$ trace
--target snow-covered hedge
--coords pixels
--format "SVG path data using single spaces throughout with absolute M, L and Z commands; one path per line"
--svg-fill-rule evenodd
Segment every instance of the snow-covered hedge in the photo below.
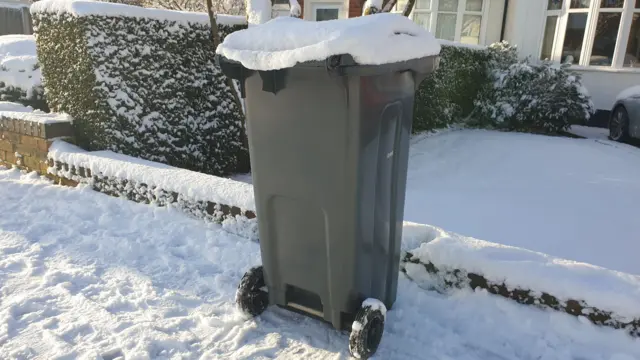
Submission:
M 243 144 L 244 124 L 242 111 L 236 106 L 234 89 L 228 87 L 225 78 L 215 63 L 215 51 L 210 35 L 208 14 L 142 8 L 128 5 L 88 1 L 42 0 L 31 6 L 37 37 L 37 48 L 49 105 L 55 112 L 64 112 L 73 115 L 77 144 L 88 150 L 108 150 L 179 167 L 216 175 L 248 170 L 248 152 Z M 220 37 L 247 26 L 244 17 L 218 15 Z
M 481 290 L 513 300 L 522 304 L 560 311 L 587 319 L 595 324 L 624 330 L 632 336 L 640 337 L 640 277 L 587 264 L 557 258 L 524 249 L 492 243 L 449 233 L 437 228 L 427 231 L 427 242 L 406 253 L 402 261 L 402 271 L 421 287 L 446 293 L 462 288 Z
M 582 84 L 580 75 L 569 70 L 567 65 L 559 65 L 546 62 L 538 65 L 532 64 L 527 60 L 523 60 L 504 69 L 499 69 L 494 72 L 492 77 L 493 81 L 487 90 L 483 92 L 476 102 L 478 110 L 475 120 L 477 124 L 487 127 L 519 131 L 547 133 L 556 133 L 567 130 L 573 124 L 584 124 L 596 110 L 588 93 Z
M 44 111 L 48 111 L 48 107 L 44 96 L 44 91 L 41 81 L 41 74 L 36 53 L 35 38 L 31 35 L 6 35 L 0 37 L 0 101 L 16 102 L 28 106 Z
M 471 46 L 448 42 L 441 42 L 442 47 L 440 68 L 422 84 L 416 95 L 414 127 L 415 131 L 431 130 L 446 127 L 457 122 L 466 121 L 466 125 L 539 133 L 557 133 L 568 129 L 569 125 L 584 123 L 595 110 L 588 93 L 582 85 L 580 76 L 568 70 L 566 66 L 553 65 L 549 63 L 532 64 L 527 60 L 518 61 L 516 48 L 505 42 L 496 43 L 487 47 Z
M 494 69 L 503 67 L 516 61 L 516 49 L 505 42 L 493 44 L 489 47 L 471 46 L 441 40 L 440 66 L 433 75 L 423 82 L 416 94 L 416 103 L 413 127 L 416 132 L 446 127 L 465 118 L 471 114 L 475 107 L 474 102 L 490 81 L 491 74 Z

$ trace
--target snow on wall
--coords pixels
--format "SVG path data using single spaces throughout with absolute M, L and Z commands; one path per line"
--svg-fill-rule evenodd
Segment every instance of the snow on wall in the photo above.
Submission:
M 81 167 L 90 170 L 92 174 L 100 174 L 107 177 L 127 180 L 145 184 L 149 187 L 158 187 L 168 191 L 176 192 L 194 200 L 211 202 L 236 206 L 244 210 L 255 210 L 252 186 L 244 183 L 161 164 L 107 151 L 87 152 L 75 146 L 62 141 L 53 144 L 49 152 L 49 158 L 77 168 Z
M 588 264 L 553 257 L 545 254 L 524 249 L 489 242 L 445 232 L 439 229 L 435 229 L 429 233 L 431 240 L 410 251 L 411 260 L 424 264 L 430 264 L 441 270 L 450 274 L 456 271 L 476 274 L 495 284 L 504 284 L 509 289 L 528 289 L 538 294 L 547 293 L 563 301 L 573 300 L 582 301 L 592 307 L 613 313 L 612 318 L 625 322 L 640 318 L 640 276 L 623 273 Z M 410 266 L 406 272 L 418 278 L 426 274 L 418 268 Z M 456 282 L 446 278 L 441 280 L 423 279 L 437 288 L 441 288 L 441 281 Z
M 174 21 L 185 25 L 190 24 L 194 24 L 211 25 L 207 13 L 178 11 L 140 7 L 123 4 L 94 1 L 70 0 L 44 0 L 34 3 L 31 7 L 31 13 L 37 13 L 44 12 L 61 14 L 68 13 L 79 17 L 96 15 L 103 16 L 144 18 L 146 19 Z M 247 24 L 244 16 L 221 15 L 217 15 L 218 24 L 230 26 Z

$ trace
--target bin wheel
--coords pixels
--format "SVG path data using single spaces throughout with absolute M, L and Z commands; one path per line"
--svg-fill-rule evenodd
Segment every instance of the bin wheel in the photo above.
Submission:
M 266 286 L 262 266 L 256 266 L 247 271 L 243 276 L 238 287 L 236 294 L 236 303 L 239 309 L 244 313 L 252 316 L 253 317 L 260 315 L 268 306 L 269 302 L 268 293 L 262 289 Z
M 369 300 L 364 303 L 357 313 L 353 323 L 349 341 L 349 349 L 352 356 L 358 359 L 367 359 L 373 355 L 377 350 L 383 335 L 386 310 L 383 304 L 379 302 L 371 304 Z

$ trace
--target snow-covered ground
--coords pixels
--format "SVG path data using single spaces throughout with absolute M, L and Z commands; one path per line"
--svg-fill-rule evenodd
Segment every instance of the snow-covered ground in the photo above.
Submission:
M 405 220 L 434 225 L 461 234 L 498 243 L 520 247 L 567 259 L 575 260 L 629 273 L 640 274 L 640 265 L 636 255 L 640 250 L 640 165 L 640 149 L 627 145 L 591 139 L 579 139 L 477 130 L 459 130 L 415 138 L 411 148 L 405 211 Z
M 233 299 L 237 283 L 245 269 L 260 262 L 258 244 L 223 232 L 216 226 L 192 219 L 169 209 L 152 207 L 106 196 L 89 190 L 57 187 L 30 175 L 21 175 L 17 170 L 1 170 L 0 175 L 0 307 L 0 355 L 9 359 L 118 359 L 271 359 L 348 359 L 347 337 L 322 323 L 278 309 L 270 309 L 257 320 L 245 320 L 234 308 Z M 376 359 L 479 359 L 488 360 L 537 359 L 628 360 L 640 358 L 640 343 L 619 331 L 595 327 L 571 316 L 528 308 L 485 293 L 461 292 L 448 296 L 422 290 L 401 276 L 398 301 L 388 314 L 385 334 Z
M 581 136 L 585 138 L 590 139 L 608 140 L 609 130 L 606 128 L 593 127 L 577 125 L 572 125 L 569 132 L 576 135 Z

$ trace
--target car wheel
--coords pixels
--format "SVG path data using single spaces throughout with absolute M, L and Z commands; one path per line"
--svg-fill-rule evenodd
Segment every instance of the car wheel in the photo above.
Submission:
M 618 106 L 614 111 L 610 119 L 609 124 L 609 139 L 620 142 L 625 142 L 629 140 L 629 116 L 626 110 L 623 106 Z

